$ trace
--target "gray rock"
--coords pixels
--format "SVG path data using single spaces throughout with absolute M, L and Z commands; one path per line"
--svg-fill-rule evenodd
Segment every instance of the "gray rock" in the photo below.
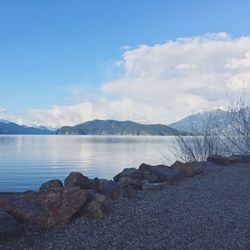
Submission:
M 43 183 L 39 189 L 39 191 L 45 191 L 45 192 L 59 189 L 63 187 L 63 183 L 59 180 L 55 179 L 56 180 L 51 180 L 47 182 Z
M 140 165 L 139 170 L 142 174 L 142 175 L 145 180 L 149 180 L 151 182 L 163 182 L 171 180 L 180 176 L 180 173 L 176 169 L 168 167 L 169 166 L 164 165 L 160 165 L 152 166 L 144 163 Z M 151 181 L 150 179 L 151 177 Z
M 154 183 L 159 182 L 159 179 L 157 175 L 156 174 L 152 174 L 148 173 L 150 174 L 143 174 L 143 180 L 145 180 L 149 182 L 150 183 Z
M 230 163 L 246 163 L 250 162 L 250 155 L 248 154 L 234 154 L 230 156 L 229 155 L 228 159 Z
M 7 213 L 4 209 L 0 208 L 0 240 L 5 241 L 5 240 L 9 240 L 17 237 L 21 235 L 22 231 L 22 226 L 11 216 Z
M 107 200 L 106 196 L 103 195 L 98 193 L 93 190 L 88 190 L 87 197 L 87 201 L 89 202 L 94 201 L 94 200 L 99 202 L 102 203 L 106 203 L 107 201 Z
M 155 174 L 158 178 L 160 182 L 163 182 L 173 180 L 175 178 L 179 177 L 180 175 L 179 171 L 178 171 L 175 169 L 168 167 L 157 166 L 153 166 L 151 169 L 152 174 Z
M 89 178 L 85 176 L 79 172 L 72 172 L 65 178 L 64 183 L 65 187 L 72 187 L 77 186 L 83 189 L 89 189 L 91 184 Z
M 90 188 L 97 192 L 100 190 L 100 182 L 99 178 L 95 177 L 97 178 L 95 178 L 92 180 L 91 181 L 91 187 Z
M 207 161 L 207 162 L 211 162 L 215 164 L 224 165 L 226 165 L 230 163 L 227 157 L 226 157 L 219 155 L 215 155 L 217 154 L 208 156 Z
M 119 185 L 123 187 L 125 187 L 129 185 L 133 186 L 134 188 L 139 189 L 141 188 L 142 184 L 141 180 L 139 179 L 128 177 L 121 177 L 118 182 Z
M 124 186 L 120 185 L 118 182 L 110 181 L 104 185 L 100 191 L 100 193 L 113 200 L 124 197 L 127 198 L 131 198 L 136 196 L 137 194 L 136 190 L 130 185 Z
M 135 168 L 125 168 L 122 172 L 113 177 L 114 181 L 117 181 L 115 182 L 119 181 L 120 178 L 124 177 L 128 177 L 136 179 L 140 179 L 141 178 L 141 174 L 139 170 Z
M 170 167 L 176 169 L 180 174 L 181 176 L 186 177 L 192 177 L 198 174 L 201 174 L 203 171 L 202 165 L 198 162 L 190 162 L 184 163 L 177 161 Z
M 117 182 L 111 181 L 107 181 L 109 182 L 105 182 L 105 184 L 103 184 L 101 189 L 100 192 L 102 194 L 106 196 L 111 199 L 116 199 L 122 197 L 123 193 L 123 189 Z

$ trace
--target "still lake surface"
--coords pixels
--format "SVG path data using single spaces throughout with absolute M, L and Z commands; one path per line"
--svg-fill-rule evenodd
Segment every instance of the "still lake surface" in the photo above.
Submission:
M 58 179 L 63 180 L 71 171 L 78 171 L 91 178 L 96 177 L 110 179 L 119 172 L 125 168 L 132 167 L 137 167 L 143 162 L 151 164 L 169 164 L 171 156 L 170 149 L 174 142 L 174 137 L 154 136 L 56 136 L 4 135 L 0 135 L 0 192 L 9 191 L 14 191 L 37 190 L 43 182 L 53 179 Z

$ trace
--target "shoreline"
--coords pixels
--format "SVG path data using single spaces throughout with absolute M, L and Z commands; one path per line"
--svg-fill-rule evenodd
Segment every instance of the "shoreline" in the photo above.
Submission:
M 249 221 L 250 217 L 249 196 L 250 185 L 249 181 L 250 175 L 250 169 L 247 162 L 224 164 L 206 163 L 199 163 L 202 168 L 202 173 L 195 175 L 190 178 L 183 178 L 169 182 L 157 189 L 144 189 L 136 191 L 136 196 L 126 198 L 121 196 L 113 200 L 109 199 L 107 203 L 112 210 L 101 219 L 94 220 L 84 217 L 73 218 L 70 224 L 56 227 L 49 230 L 43 230 L 31 225 L 26 225 L 22 236 L 6 242 L 0 242 L 0 249 L 45 249 L 77 249 L 81 248 L 88 249 L 129 249 L 133 246 L 137 249 L 164 249 L 168 248 L 183 249 L 201 249 L 202 247 L 226 249 L 249 249 L 250 229 Z

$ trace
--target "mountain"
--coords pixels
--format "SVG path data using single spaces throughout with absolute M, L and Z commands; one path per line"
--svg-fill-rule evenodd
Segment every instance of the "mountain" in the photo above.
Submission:
M 66 126 L 59 129 L 54 133 L 61 135 L 173 135 L 178 132 L 174 129 L 162 124 L 145 125 L 130 121 L 103 120 L 94 120 L 90 121 L 74 126 Z
M 185 118 L 178 121 L 174 123 L 167 125 L 169 126 L 180 131 L 191 132 L 201 132 L 201 133 L 211 129 L 224 128 L 225 128 L 230 125 L 231 121 L 230 111 L 226 111 L 219 109 L 215 109 L 217 110 L 203 112 L 190 115 Z
M 4 120 L 0 120 L 0 134 L 35 134 L 42 135 L 49 134 L 53 133 L 49 130 L 45 128 L 38 128 L 30 127 L 22 125 L 19 125 L 13 122 L 11 122 Z

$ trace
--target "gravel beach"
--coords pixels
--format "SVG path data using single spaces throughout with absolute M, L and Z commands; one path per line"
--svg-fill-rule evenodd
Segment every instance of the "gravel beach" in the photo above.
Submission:
M 77 218 L 69 225 L 57 228 L 47 232 L 37 230 L 32 227 L 26 227 L 24 236 L 18 239 L 4 243 L 0 243 L 0 249 L 88 249 L 213 249 L 250 249 L 250 164 L 237 164 L 226 166 L 219 166 L 208 163 L 204 165 L 204 173 L 179 182 L 170 184 L 162 190 L 156 191 L 140 191 L 137 197 L 132 199 L 120 199 L 110 203 L 112 212 L 103 219 L 99 220 L 91 220 L 84 218 Z

